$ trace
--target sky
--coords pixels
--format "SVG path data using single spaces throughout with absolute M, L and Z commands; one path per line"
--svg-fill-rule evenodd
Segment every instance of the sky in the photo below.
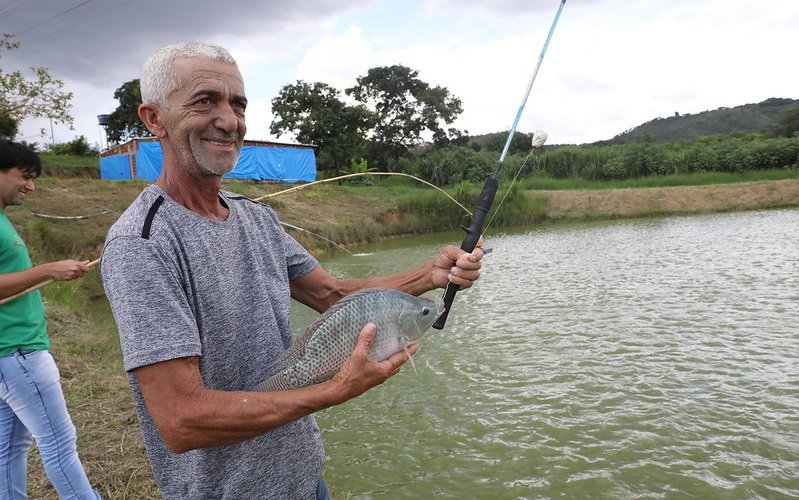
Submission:
M 303 0 L 240 0 L 228 2 L 195 0 L 0 0 L 0 33 L 12 33 L 20 48 L 0 53 L 0 66 L 4 71 L 21 70 L 30 77 L 29 66 L 44 66 L 73 93 L 74 130 L 45 119 L 24 121 L 18 139 L 42 144 L 67 142 L 81 135 L 102 149 L 106 140 L 96 115 L 111 113 L 118 105 L 112 93 L 124 83 L 138 77 L 142 62 L 161 45 L 187 40 L 211 41 L 228 49 L 238 62 L 249 101 L 247 112 L 247 139 L 289 141 L 294 137 L 270 135 L 271 103 L 282 87 L 300 80 L 327 83 L 341 90 L 351 86 L 372 67 L 402 64 L 418 71 L 420 80 L 446 88 L 462 101 L 463 112 L 453 125 L 471 135 L 510 130 L 561 1 L 557 0 Z M 652 119 L 760 102 L 771 97 L 799 99 L 799 67 L 794 60 L 799 41 L 799 1 L 786 0 L 567 0 L 518 124 L 518 132 L 544 131 L 549 135 L 548 144 L 579 144 L 605 140 Z

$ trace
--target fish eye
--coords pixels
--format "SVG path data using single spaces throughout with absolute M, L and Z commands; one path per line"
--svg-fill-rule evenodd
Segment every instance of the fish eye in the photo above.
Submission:
M 430 312 L 430 309 L 426 307 L 424 309 L 423 307 L 422 314 L 423 316 L 427 316 Z

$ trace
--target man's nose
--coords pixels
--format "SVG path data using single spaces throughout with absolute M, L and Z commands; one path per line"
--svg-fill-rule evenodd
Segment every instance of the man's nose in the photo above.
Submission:
M 230 103 L 221 103 L 217 110 L 217 116 L 214 124 L 220 129 L 230 133 L 238 130 L 240 121 L 243 121 L 243 117 L 236 113 L 233 107 Z

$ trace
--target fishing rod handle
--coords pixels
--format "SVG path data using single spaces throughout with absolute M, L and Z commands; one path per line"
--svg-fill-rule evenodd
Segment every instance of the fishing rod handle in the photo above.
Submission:
M 498 181 L 496 177 L 492 176 L 486 182 L 481 192 L 473 214 L 471 223 L 469 227 L 461 227 L 467 232 L 461 244 L 461 249 L 468 253 L 473 251 L 480 239 L 482 233 L 482 229 L 487 215 L 490 209 L 497 191 Z M 445 307 L 444 311 L 432 327 L 439 330 L 444 328 L 454 298 L 460 287 L 450 282 L 447 286 L 445 291 L 444 300 Z

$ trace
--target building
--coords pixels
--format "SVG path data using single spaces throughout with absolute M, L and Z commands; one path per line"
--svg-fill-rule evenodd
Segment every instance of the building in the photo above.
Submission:
M 239 160 L 233 170 L 224 176 L 225 179 L 271 180 L 289 183 L 316 181 L 315 146 L 307 145 L 245 140 Z M 100 171 L 101 179 L 114 180 L 142 180 L 153 182 L 159 177 L 163 158 L 162 149 L 156 137 L 133 139 L 123 144 L 115 146 L 100 154 Z

